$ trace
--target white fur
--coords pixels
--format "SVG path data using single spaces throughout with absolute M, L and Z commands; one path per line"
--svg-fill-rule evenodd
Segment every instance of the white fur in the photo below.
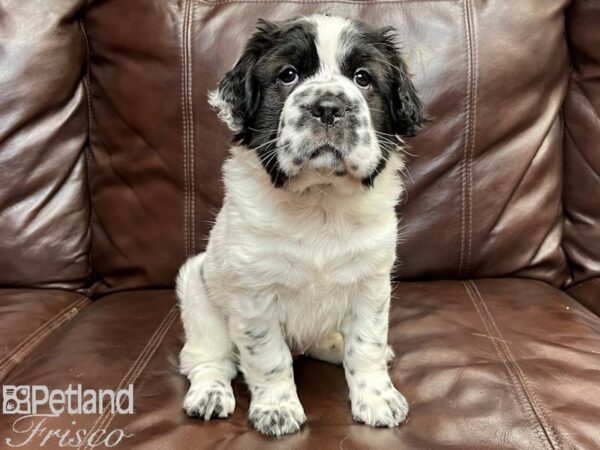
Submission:
M 187 340 L 181 355 L 182 372 L 190 377 L 191 387 L 185 405 L 189 413 L 207 418 L 212 413 L 199 406 L 211 394 L 223 403 L 221 415 L 229 414 L 234 406 L 227 392 L 209 394 L 218 381 L 228 386 L 233 375 L 233 341 L 239 350 L 240 364 L 253 395 L 250 413 L 260 418 L 254 423 L 261 431 L 277 435 L 296 431 L 305 418 L 293 382 L 290 347 L 296 352 L 306 351 L 339 330 L 347 340 L 344 361 L 349 382 L 354 417 L 370 425 L 398 425 L 406 416 L 407 404 L 391 385 L 387 371 L 387 318 L 390 295 L 389 275 L 394 261 L 396 238 L 396 219 L 394 207 L 402 188 L 396 172 L 401 163 L 394 157 L 369 190 L 357 188 L 349 195 L 345 189 L 337 190 L 333 183 L 351 183 L 348 179 L 331 178 L 332 185 L 314 185 L 301 191 L 275 189 L 254 153 L 242 148 L 233 148 L 233 155 L 224 166 L 226 197 L 211 234 L 206 252 L 190 260 L 180 271 L 177 288 Z M 252 340 L 244 333 L 268 330 L 260 354 L 252 354 L 244 347 Z M 268 419 L 274 414 L 284 414 L 291 419 L 281 429 L 267 426 L 279 420 Z M 265 374 L 280 368 L 284 369 L 270 377 Z M 362 345 L 366 349 L 360 355 L 356 348 Z
M 307 19 L 313 23 L 316 29 L 317 40 L 316 43 L 317 50 L 321 64 L 321 70 L 323 73 L 336 74 L 340 74 L 338 61 L 342 59 L 345 48 L 340 44 L 340 40 L 344 32 L 350 29 L 353 25 L 351 21 L 345 18 L 335 16 L 313 15 Z
M 252 395 L 249 416 L 252 425 L 263 433 L 277 436 L 297 431 L 306 419 L 297 395 L 292 372 L 292 354 L 305 352 L 332 362 L 343 362 L 348 383 L 353 416 L 358 421 L 374 426 L 396 426 L 405 419 L 408 409 L 407 402 L 391 383 L 386 365 L 393 355 L 387 343 L 390 290 L 390 274 L 395 257 L 397 226 L 395 206 L 403 189 L 398 173 L 404 162 L 393 152 L 385 169 L 376 177 L 372 188 L 364 188 L 358 176 L 336 176 L 330 171 L 308 166 L 297 172 L 283 189 L 275 188 L 254 151 L 244 147 L 234 147 L 223 168 L 226 195 L 210 237 L 206 252 L 191 259 L 181 268 L 177 281 L 177 294 L 180 301 L 186 340 L 181 356 L 181 372 L 190 378 L 191 385 L 183 406 L 189 414 L 206 418 L 228 416 L 234 409 L 230 381 L 235 375 L 235 363 L 242 370 Z M 324 66 L 321 76 L 335 64 L 335 51 L 340 51 L 334 36 L 319 41 L 319 50 Z M 348 152 L 347 158 L 355 158 L 363 172 L 377 155 L 374 146 L 367 145 Z M 327 36 L 338 35 L 348 23 L 341 18 L 316 18 L 318 27 L 332 27 Z M 356 86 L 331 71 L 329 81 L 316 77 L 322 83 L 331 82 L 351 95 Z M 365 128 L 372 133 L 369 121 Z
M 232 132 L 236 133 L 242 130 L 243 126 L 243 120 L 235 116 L 229 103 L 224 99 L 220 90 L 216 89 L 208 93 L 208 102 L 217 112 L 218 116 L 229 128 Z

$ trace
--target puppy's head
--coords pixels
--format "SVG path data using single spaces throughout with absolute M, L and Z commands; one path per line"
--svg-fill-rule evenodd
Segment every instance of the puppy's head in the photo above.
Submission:
M 413 136 L 426 121 L 424 109 L 397 49 L 392 28 L 376 30 L 364 23 L 331 16 L 315 15 L 277 23 L 261 20 L 236 65 L 221 82 L 217 90 L 211 93 L 210 102 L 241 143 L 257 153 L 274 186 L 283 187 L 292 179 L 316 172 L 322 180 L 324 175 L 359 180 L 359 185 L 370 186 L 386 165 L 392 153 L 398 151 L 401 136 Z

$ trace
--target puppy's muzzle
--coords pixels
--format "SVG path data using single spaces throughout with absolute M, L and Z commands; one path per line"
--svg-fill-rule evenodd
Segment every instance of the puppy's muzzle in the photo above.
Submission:
M 347 106 L 343 100 L 332 95 L 324 95 L 315 101 L 310 107 L 310 112 L 313 118 L 319 122 L 323 126 L 327 128 L 332 126 L 342 118 L 346 112 Z

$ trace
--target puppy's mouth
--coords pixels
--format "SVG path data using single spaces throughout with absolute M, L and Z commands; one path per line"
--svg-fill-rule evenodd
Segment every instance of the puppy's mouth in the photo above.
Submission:
M 303 165 L 303 167 L 316 170 L 316 171 L 326 173 L 336 173 L 343 174 L 347 173 L 345 165 L 344 157 L 341 150 L 330 144 L 324 144 L 317 147 L 308 153 Z
M 340 150 L 330 144 L 325 144 L 318 147 L 311 152 L 308 157 L 309 160 L 313 160 L 325 154 L 332 157 L 333 159 L 342 161 L 343 158 Z

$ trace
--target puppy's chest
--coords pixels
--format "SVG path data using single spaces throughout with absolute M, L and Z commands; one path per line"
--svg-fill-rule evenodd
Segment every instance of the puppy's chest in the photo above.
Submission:
M 328 216 L 318 209 L 304 214 L 285 214 L 272 211 L 262 214 L 240 213 L 232 206 L 223 211 L 223 221 L 218 221 L 214 236 L 223 266 L 244 287 L 255 290 L 276 289 L 287 295 L 302 291 L 308 298 L 312 292 L 322 292 L 356 286 L 375 272 L 382 272 L 391 269 L 395 255 L 396 223 L 394 212 L 383 213 L 378 217 L 349 216 L 340 214 Z
M 393 241 L 378 248 L 374 245 L 370 245 L 362 239 L 351 236 L 328 233 L 319 231 L 258 237 L 253 246 L 255 255 L 251 271 L 266 285 L 271 285 L 292 291 L 301 291 L 310 296 L 311 292 L 325 292 L 355 285 L 367 277 L 375 268 L 385 264 L 386 259 L 393 255 Z
M 251 293 L 258 292 L 276 300 L 278 318 L 290 345 L 305 347 L 323 335 L 342 328 L 356 301 L 360 296 L 361 288 L 375 274 L 389 272 L 394 261 L 396 228 L 394 219 L 383 221 L 370 221 L 366 223 L 343 223 L 312 220 L 308 222 L 280 221 L 261 222 L 260 225 L 236 222 L 237 227 L 222 227 L 216 236 L 228 244 L 218 246 L 222 251 L 215 255 L 221 262 L 221 270 L 227 272 L 229 280 L 241 289 Z
M 298 240 L 288 239 L 285 244 L 281 245 L 279 251 L 271 253 L 271 265 L 278 268 L 279 274 L 276 281 L 264 279 L 263 281 L 271 286 L 272 291 L 277 297 L 279 321 L 282 325 L 288 344 L 300 351 L 304 350 L 325 334 L 341 329 L 354 303 L 355 293 L 368 272 L 368 253 L 345 240 L 332 236 L 305 236 Z

